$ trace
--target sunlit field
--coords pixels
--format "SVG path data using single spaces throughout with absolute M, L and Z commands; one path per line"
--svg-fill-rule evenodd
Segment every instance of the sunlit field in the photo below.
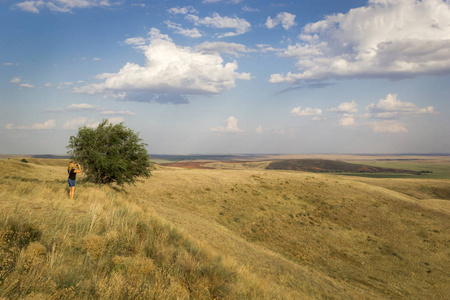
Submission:
M 78 177 L 74 201 L 68 199 L 66 160 L 27 159 L 14 158 L 0 161 L 0 213 L 0 298 L 9 299 L 175 299 L 446 299 L 450 293 L 450 208 L 450 180 L 424 176 L 409 179 L 371 178 L 289 171 L 266 170 L 264 162 L 238 163 L 228 169 L 218 162 L 209 162 L 210 169 L 190 169 L 156 166 L 150 178 L 129 186 L 99 186 L 83 181 L 83 176 Z M 391 167 L 388 161 L 384 161 L 382 166 Z

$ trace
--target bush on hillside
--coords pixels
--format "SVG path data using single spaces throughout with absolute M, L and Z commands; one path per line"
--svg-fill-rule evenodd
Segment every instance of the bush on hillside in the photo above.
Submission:
M 137 177 L 150 177 L 150 163 L 149 156 L 145 148 L 147 145 L 139 138 L 138 134 L 127 128 L 122 123 L 118 124 L 111 124 L 108 120 L 104 120 L 95 129 L 84 126 L 79 129 L 77 135 L 70 137 L 68 148 L 71 159 L 82 165 L 83 171 L 87 176 L 88 180 L 98 183 L 111 183 L 115 182 L 121 185 L 133 183 Z

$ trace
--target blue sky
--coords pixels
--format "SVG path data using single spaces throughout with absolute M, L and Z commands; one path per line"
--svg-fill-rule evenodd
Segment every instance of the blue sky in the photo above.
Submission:
M 40 0 L 16 1 L 0 0 L 0 154 L 65 154 L 70 135 L 75 135 L 79 126 L 95 127 L 105 117 L 114 123 L 122 122 L 139 133 L 153 154 L 232 153 L 450 153 L 450 104 L 450 2 L 442 0 L 344 0 L 264 1 L 248 0 L 150 1 L 128 0 Z

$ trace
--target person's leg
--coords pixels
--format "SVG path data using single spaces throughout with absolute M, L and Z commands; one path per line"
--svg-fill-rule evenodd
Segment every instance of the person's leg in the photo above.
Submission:
M 75 187 L 70 187 L 70 200 L 73 200 L 74 196 Z

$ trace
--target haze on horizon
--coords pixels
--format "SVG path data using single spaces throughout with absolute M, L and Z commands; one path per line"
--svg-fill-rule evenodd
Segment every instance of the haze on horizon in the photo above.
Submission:
M 0 106 L 0 154 L 65 154 L 69 138 L 81 126 L 95 126 L 105 118 L 114 123 L 123 122 L 148 144 L 149 153 L 168 154 L 211 153 L 231 154 L 238 153 L 450 153 L 450 105 L 450 2 L 446 0 L 343 0 L 260 1 L 252 0 L 207 0 L 189 1 L 171 0 L 155 3 L 139 0 L 116 1 L 110 0 L 61 1 L 56 0 L 0 1 Z

